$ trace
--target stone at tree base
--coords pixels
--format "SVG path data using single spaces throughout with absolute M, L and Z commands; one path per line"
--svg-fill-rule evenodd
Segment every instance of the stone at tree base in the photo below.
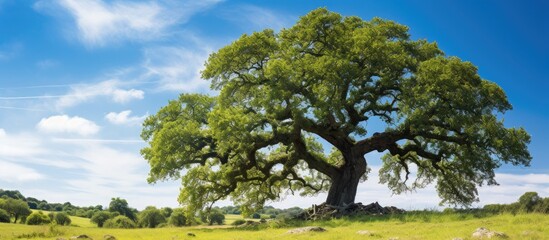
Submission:
M 387 207 L 383 207 L 377 202 L 366 205 L 360 203 L 355 203 L 347 204 L 343 206 L 334 206 L 324 203 L 318 205 L 314 205 L 309 209 L 300 214 L 296 218 L 304 220 L 315 220 L 337 218 L 344 216 L 357 215 L 383 215 L 404 213 L 405 211 L 396 207 L 392 206 Z
M 305 227 L 293 229 L 288 231 L 287 233 L 292 234 L 297 234 L 307 232 L 323 232 L 327 230 L 321 227 L 315 226 L 308 226 L 310 227 Z
M 475 238 L 491 238 L 495 237 L 500 238 L 507 238 L 508 236 L 504 233 L 500 232 L 492 231 L 486 228 L 482 227 L 480 228 L 478 228 L 473 232 L 472 237 Z
M 116 240 L 116 237 L 112 235 L 107 235 L 109 234 L 105 235 L 104 235 L 103 239 L 106 240 Z

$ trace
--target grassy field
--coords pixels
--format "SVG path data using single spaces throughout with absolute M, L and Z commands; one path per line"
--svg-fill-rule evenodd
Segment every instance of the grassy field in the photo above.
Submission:
M 144 229 L 104 229 L 76 223 L 86 219 L 78 219 L 73 217 L 73 222 L 82 227 L 68 226 L 63 227 L 39 226 L 30 226 L 19 224 L 0 223 L 0 239 L 45 239 L 54 240 L 61 237 L 68 239 L 72 236 L 85 234 L 95 239 L 101 240 L 107 234 L 115 236 L 119 240 L 149 240 L 218 239 L 246 240 L 253 239 L 342 239 L 385 239 L 396 238 L 400 240 L 413 239 L 446 239 L 450 240 L 454 238 L 471 239 L 472 232 L 479 227 L 484 227 L 489 229 L 506 233 L 510 239 L 549 239 L 549 216 L 540 214 L 520 214 L 515 216 L 508 214 L 485 217 L 479 217 L 472 214 L 441 214 L 409 213 L 404 215 L 389 217 L 366 217 L 351 219 L 340 219 L 316 222 L 298 222 L 282 228 L 266 227 L 275 223 L 268 223 L 263 227 L 253 229 L 192 227 L 176 228 Z M 287 234 L 288 229 L 308 225 L 313 225 L 325 227 L 327 232 L 315 233 Z M 367 230 L 373 232 L 375 236 L 364 236 L 356 233 L 360 230 Z M 194 233 L 196 237 L 187 236 L 188 231 Z M 226 218 L 235 220 L 236 216 L 229 216 Z

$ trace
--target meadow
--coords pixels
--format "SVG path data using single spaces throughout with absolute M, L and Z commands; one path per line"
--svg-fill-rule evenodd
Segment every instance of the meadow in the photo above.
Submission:
M 549 239 L 549 216 L 542 214 L 502 214 L 487 216 L 482 216 L 472 213 L 410 212 L 402 215 L 384 216 L 369 216 L 310 222 L 295 221 L 289 222 L 281 222 L 274 220 L 262 225 L 248 228 L 236 228 L 229 225 L 215 226 L 170 227 L 151 229 L 146 228 L 134 229 L 113 229 L 99 228 L 89 222 L 87 218 L 71 217 L 73 226 L 53 226 L 49 225 L 33 226 L 20 224 L 0 223 L 0 239 L 44 239 L 53 240 L 61 238 L 68 239 L 72 236 L 85 234 L 96 240 L 103 239 L 104 235 L 111 235 L 120 240 L 155 240 L 214 239 L 245 240 L 259 239 L 263 240 L 276 239 L 395 239 L 403 240 L 436 239 L 473 239 L 471 235 L 475 229 L 482 227 L 505 233 L 511 239 Z M 288 234 L 289 229 L 304 226 L 320 226 L 326 229 L 326 232 L 310 232 L 298 234 Z M 358 235 L 359 230 L 368 230 L 374 235 Z M 234 221 L 239 216 L 227 216 L 227 222 Z M 187 233 L 192 233 L 196 236 L 188 236 Z

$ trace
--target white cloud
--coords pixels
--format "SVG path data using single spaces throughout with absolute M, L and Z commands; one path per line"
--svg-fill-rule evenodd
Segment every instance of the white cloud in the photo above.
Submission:
M 190 49 L 179 47 L 158 47 L 145 50 L 145 60 L 143 66 L 146 70 L 145 77 L 151 79 L 157 79 L 159 82 L 159 90 L 184 91 L 195 91 L 209 88 L 209 83 L 201 78 L 200 71 L 204 68 L 204 64 L 208 57 L 209 51 L 205 49 Z
M 64 115 L 57 115 L 46 118 L 42 118 L 40 122 L 37 124 L 37 128 L 41 131 L 51 133 L 74 133 L 79 135 L 86 136 L 95 134 L 99 131 L 100 127 L 93 122 L 84 118 L 78 117 L 79 116 L 71 117 Z
M 44 176 L 33 169 L 13 163 L 0 160 L 0 166 L 2 166 L 0 169 L 0 179 L 9 182 L 22 182 L 38 180 L 44 178 Z
M 131 112 L 131 110 L 126 110 L 119 113 L 113 112 L 108 113 L 105 117 L 108 121 L 114 124 L 120 125 L 125 124 L 134 124 L 142 122 L 147 116 L 147 114 L 146 114 L 142 116 L 130 116 Z
M 43 143 L 38 139 L 30 135 L 24 134 L 20 134 L 16 135 L 8 134 L 5 130 L 0 128 L 0 158 L 22 158 L 36 156 L 43 154 L 48 151 L 40 145 Z
M 83 43 L 89 46 L 102 46 L 109 42 L 113 42 L 131 40 L 144 41 L 158 39 L 170 34 L 171 27 L 185 22 L 194 14 L 220 2 L 219 0 L 197 1 L 142 1 L 138 2 L 126 1 L 116 1 L 90 0 L 86 1 L 72 0 L 58 0 L 54 2 L 74 18 L 76 24 L 78 36 Z M 38 1 L 34 6 L 36 10 L 43 11 L 51 11 L 52 1 L 46 0 Z
M 142 90 L 132 89 L 120 89 L 121 85 L 124 85 L 119 81 L 114 79 L 104 81 L 94 84 L 82 84 L 71 86 L 71 90 L 65 95 L 59 98 L 56 103 L 57 108 L 64 108 L 73 106 L 78 104 L 92 99 L 99 96 L 104 96 L 111 97 L 114 102 L 121 103 L 126 103 L 134 99 L 144 99 L 144 93 Z
M 120 103 L 125 103 L 130 101 L 133 99 L 143 99 L 144 97 L 144 91 L 134 89 L 126 90 L 117 89 L 112 92 L 113 98 L 114 101 Z

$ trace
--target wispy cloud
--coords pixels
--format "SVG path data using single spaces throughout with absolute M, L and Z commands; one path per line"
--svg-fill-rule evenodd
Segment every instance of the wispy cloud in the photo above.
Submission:
M 113 112 L 108 113 L 105 117 L 108 121 L 112 123 L 117 125 L 130 124 L 138 124 L 142 122 L 147 116 L 147 114 L 146 114 L 142 116 L 130 116 L 131 114 L 131 110 L 126 110 L 119 113 Z
M 64 108 L 73 106 L 99 96 L 107 96 L 112 98 L 112 100 L 118 103 L 126 103 L 132 100 L 137 99 L 144 99 L 144 93 L 142 90 L 132 89 L 123 89 L 120 87 L 124 84 L 117 80 L 107 80 L 98 83 L 92 84 L 80 84 L 71 86 L 71 90 L 67 94 L 62 96 L 57 100 L 56 104 L 57 108 L 63 109 Z
M 183 91 L 187 91 L 203 90 L 208 88 L 208 82 L 201 79 L 200 72 L 204 67 L 204 63 L 209 55 L 209 50 L 200 48 L 192 49 L 181 47 L 157 47 L 144 50 L 144 59 L 143 68 L 145 69 L 144 78 L 158 81 L 158 90 Z
M 38 180 L 44 178 L 44 176 L 33 169 L 28 167 L 22 166 L 22 165 L 9 162 L 0 160 L 0 166 L 2 166 L 0 169 L 0 179 L 9 182 L 24 182 Z
M 70 117 L 66 115 L 57 115 L 46 118 L 42 118 L 41 120 L 37 125 L 37 129 L 44 132 L 51 133 L 72 133 L 84 136 L 95 135 L 99 130 L 101 128 L 92 121 L 77 116 L 73 117 Z
M 85 44 L 89 46 L 101 46 L 111 42 L 126 41 L 126 40 L 137 41 L 145 41 L 158 39 L 170 34 L 170 29 L 174 26 L 178 24 L 184 23 L 194 14 L 220 2 L 219 0 L 197 1 L 188 0 L 186 1 L 142 1 L 138 2 L 126 1 L 114 1 L 92 0 L 87 1 L 69 0 L 43 0 L 35 3 L 35 9 L 42 11 L 51 11 L 52 5 L 58 5 L 74 19 L 79 39 Z

